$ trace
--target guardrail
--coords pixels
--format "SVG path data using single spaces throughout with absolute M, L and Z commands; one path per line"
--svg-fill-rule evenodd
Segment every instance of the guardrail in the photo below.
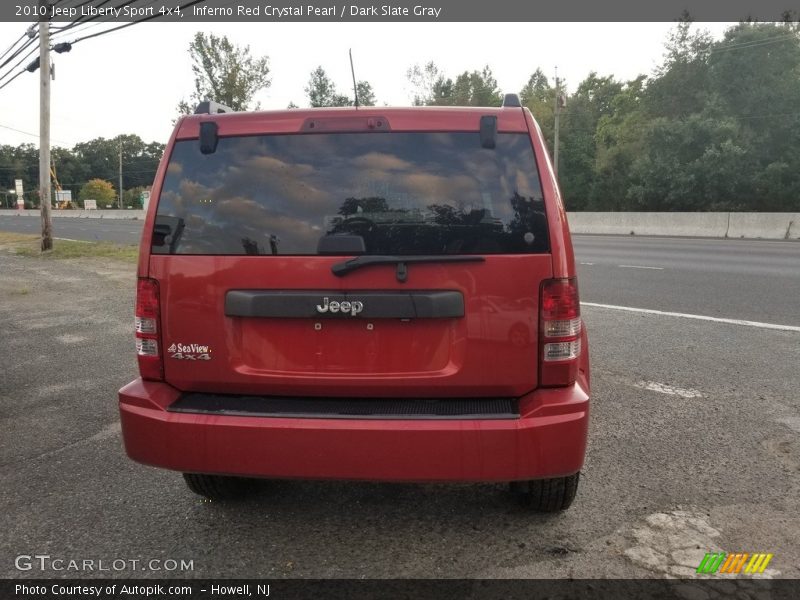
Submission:
M 145 214 L 145 210 L 119 209 L 106 209 L 88 210 L 78 209 L 62 210 L 52 209 L 50 214 L 54 217 L 63 218 L 96 218 L 119 219 L 144 219 Z M 22 210 L 8 209 L 0 209 L 0 216 L 16 215 L 29 216 L 40 216 L 40 209 L 26 209 Z
M 800 213 L 755 213 L 733 212 L 571 212 L 567 214 L 572 233 L 660 236 L 766 239 L 800 239 Z
M 698 237 L 766 239 L 800 239 L 800 213 L 693 212 L 569 212 L 568 216 L 571 232 L 579 234 L 598 234 L 621 235 Z M 51 214 L 58 218 L 144 219 L 145 211 L 141 210 L 54 210 Z M 18 215 L 39 216 L 39 210 L 22 210 L 0 209 L 0 215 Z

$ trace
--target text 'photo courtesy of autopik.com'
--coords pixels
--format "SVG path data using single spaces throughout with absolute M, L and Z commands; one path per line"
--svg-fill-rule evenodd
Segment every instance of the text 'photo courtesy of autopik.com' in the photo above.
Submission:
M 0 3 L 0 598 L 23 600 L 89 599 L 606 600 L 795 600 L 800 589 L 800 32 L 800 6 L 790 0 L 491 2 L 475 0 L 11 0 Z

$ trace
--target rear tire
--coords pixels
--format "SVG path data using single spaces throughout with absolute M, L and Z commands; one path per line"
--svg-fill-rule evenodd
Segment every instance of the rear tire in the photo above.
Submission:
M 183 473 L 184 480 L 191 491 L 210 500 L 222 500 L 238 498 L 245 495 L 249 487 L 249 481 L 243 478 L 205 474 Z
M 511 490 L 517 497 L 521 504 L 533 510 L 541 512 L 556 512 L 568 509 L 575 498 L 578 487 L 580 472 L 567 477 L 514 482 L 510 484 Z

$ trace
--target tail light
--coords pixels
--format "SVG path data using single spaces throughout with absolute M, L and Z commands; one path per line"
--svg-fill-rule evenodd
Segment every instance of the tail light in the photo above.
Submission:
M 141 278 L 137 283 L 137 292 L 135 308 L 135 326 L 136 348 L 140 374 L 143 379 L 154 380 L 163 380 L 163 361 L 161 353 L 159 293 L 157 280 Z
M 581 348 L 581 332 L 582 326 L 577 281 L 574 277 L 567 279 L 553 279 L 544 281 L 541 287 L 540 310 L 540 386 L 568 386 L 575 382 Z

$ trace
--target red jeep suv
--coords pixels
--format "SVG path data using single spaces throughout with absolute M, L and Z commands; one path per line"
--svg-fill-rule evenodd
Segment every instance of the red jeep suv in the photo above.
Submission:
M 564 208 L 540 128 L 515 95 L 507 95 L 502 108 L 451 107 L 304 109 L 269 112 L 235 112 L 209 101 L 177 123 L 157 173 L 141 239 L 134 327 L 140 376 L 118 392 L 126 453 L 140 463 L 181 471 L 191 491 L 216 499 L 242 492 L 247 478 L 505 482 L 531 507 L 545 511 L 565 510 L 574 498 L 586 448 L 589 406 L 588 340 L 581 319 L 573 252 Z

